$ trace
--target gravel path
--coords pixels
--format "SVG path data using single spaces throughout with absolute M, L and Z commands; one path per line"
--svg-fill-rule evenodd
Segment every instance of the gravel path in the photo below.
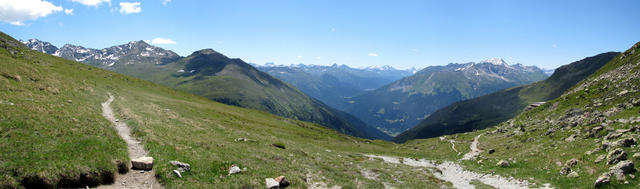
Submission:
M 471 151 L 464 155 L 462 159 L 460 160 L 471 160 L 473 159 L 483 151 L 478 148 L 479 138 L 484 134 L 480 134 L 476 136 L 470 146 Z
M 156 180 L 154 171 L 145 171 L 129 170 L 129 172 L 125 174 L 117 174 L 114 184 L 108 185 L 103 185 L 96 188 L 110 189 L 115 188 L 125 188 L 136 189 L 141 188 L 165 188 Z M 122 139 L 125 140 L 128 146 L 129 158 L 132 159 L 148 155 L 141 143 L 131 136 L 130 128 L 124 122 L 120 122 L 115 118 L 113 110 L 110 105 L 114 98 L 110 93 L 109 98 L 106 102 L 102 103 L 103 116 L 114 124 L 115 128 Z M 129 167 L 131 165 L 127 163 Z
M 453 183 L 453 187 L 465 189 L 470 188 L 475 188 L 475 186 L 470 183 L 473 179 L 496 188 L 513 189 L 525 189 L 535 186 L 532 184 L 525 180 L 520 180 L 512 178 L 507 178 L 497 175 L 485 174 L 481 174 L 465 170 L 459 165 L 450 161 L 445 161 L 439 165 L 433 161 L 423 159 L 417 160 L 409 158 L 400 158 L 387 156 L 371 155 L 364 155 L 371 158 L 379 158 L 388 163 L 402 164 L 414 167 L 434 168 L 440 171 L 432 171 L 432 173 L 436 178 Z M 544 188 L 550 188 L 546 185 L 541 187 Z

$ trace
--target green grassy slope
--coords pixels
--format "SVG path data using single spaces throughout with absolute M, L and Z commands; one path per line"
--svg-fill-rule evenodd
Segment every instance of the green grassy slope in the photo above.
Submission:
M 421 122 L 413 128 L 408 130 L 397 136 L 393 140 L 397 142 L 404 142 L 411 139 L 437 137 L 438 136 L 483 129 L 514 117 L 523 111 L 527 105 L 536 102 L 547 101 L 558 97 L 566 90 L 578 82 L 592 74 L 616 56 L 619 53 L 609 52 L 586 58 L 558 68 L 553 75 L 545 80 L 531 84 L 507 89 L 476 98 L 455 103 L 441 109 L 435 112 L 429 117 Z
M 2 34 L 0 40 L 0 125 L 0 188 L 27 187 L 82 187 L 112 181 L 117 168 L 115 160 L 128 161 L 126 144 L 118 136 L 108 121 L 101 116 L 100 103 L 106 101 L 108 92 L 116 97 L 112 104 L 117 117 L 131 127 L 135 136 L 141 140 L 149 154 L 156 159 L 154 168 L 160 181 L 168 188 L 264 188 L 264 178 L 285 175 L 292 183 L 292 188 L 303 188 L 320 182 L 330 186 L 338 185 L 347 188 L 383 188 L 385 183 L 393 187 L 419 188 L 424 187 L 432 188 L 451 185 L 434 178 L 431 174 L 421 169 L 400 165 L 386 164 L 381 161 L 368 159 L 361 154 L 383 154 L 387 155 L 438 158 L 447 157 L 440 153 L 432 154 L 388 142 L 355 138 L 315 124 L 279 117 L 265 112 L 221 104 L 205 98 L 83 64 L 25 49 L 9 36 Z M 183 174 L 183 179 L 174 176 L 168 160 L 178 160 L 191 164 L 191 172 Z M 245 173 L 227 176 L 227 170 L 232 163 L 248 169 Z M 361 173 L 364 169 L 377 173 L 377 179 L 367 179 Z M 434 151 L 446 150 L 449 142 L 433 144 Z M 251 139 L 246 142 L 234 142 L 239 137 Z M 274 143 L 283 144 L 287 149 L 272 147 Z
M 7 35 L 1 33 L 0 40 L 0 106 L 0 176 L 0 187 L 13 187 L 21 185 L 33 187 L 53 186 L 62 187 L 92 185 L 113 180 L 113 174 L 116 170 L 115 161 L 128 162 L 126 144 L 119 137 L 108 121 L 102 117 L 100 103 L 106 99 L 106 92 L 112 90 L 122 90 L 119 85 L 135 82 L 142 86 L 139 80 L 126 81 L 126 78 L 88 66 L 28 50 Z
M 480 155 L 478 161 L 462 161 L 466 168 L 481 172 L 493 172 L 506 176 L 513 176 L 517 178 L 535 177 L 540 183 L 550 183 L 557 188 L 593 188 L 594 181 L 601 175 L 606 174 L 613 165 L 608 165 L 606 155 L 618 147 L 627 153 L 626 159 L 631 160 L 637 169 L 640 159 L 632 156 L 640 152 L 636 144 L 625 146 L 617 141 L 632 138 L 637 142 L 640 137 L 638 126 L 640 106 L 640 43 L 636 43 L 632 48 L 617 56 L 590 76 L 569 89 L 559 97 L 541 106 L 522 113 L 510 120 L 497 125 L 493 128 L 472 132 L 452 135 L 445 137 L 465 140 L 467 145 L 469 140 L 479 134 L 483 134 L 479 141 L 479 148 L 485 150 Z M 639 173 L 637 171 L 624 176 L 624 181 L 612 176 L 612 183 L 601 188 L 640 188 Z M 427 146 L 441 142 L 436 138 L 407 141 L 406 146 Z M 578 174 L 574 179 L 560 172 L 565 166 Z M 495 165 L 500 160 L 507 160 L 511 162 L 511 166 L 504 168 Z M 569 159 L 577 159 L 577 164 L 573 166 L 565 165 Z M 488 149 L 494 149 L 495 153 L 489 154 Z M 603 157 L 602 161 L 596 160 Z

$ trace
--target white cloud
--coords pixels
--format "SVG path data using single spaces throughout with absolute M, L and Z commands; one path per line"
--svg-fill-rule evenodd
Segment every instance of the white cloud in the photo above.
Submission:
M 128 14 L 137 13 L 141 12 L 141 6 L 140 8 L 141 3 L 139 2 L 120 2 L 120 13 L 124 14 Z
M 413 52 L 419 52 L 419 49 L 409 49 Z
M 77 2 L 84 5 L 89 6 L 94 6 L 96 7 L 103 3 L 105 3 L 105 2 L 110 4 L 110 0 L 72 0 L 73 2 Z
M 322 57 L 321 56 L 317 56 L 316 59 L 322 59 Z
M 557 48 L 557 44 L 552 44 L 552 48 Z
M 373 53 L 369 53 L 368 56 L 377 57 L 378 55 L 379 54 Z
M 73 10 L 75 9 L 66 9 L 64 10 L 65 14 L 69 15 L 73 15 Z
M 30 20 L 35 20 L 41 17 L 45 17 L 50 14 L 64 10 L 61 6 L 56 6 L 51 3 L 47 1 L 39 0 L 0 0 L 0 21 L 9 23 L 15 25 L 24 25 L 23 21 Z
M 156 38 L 152 40 L 151 43 L 155 45 L 170 44 L 176 44 L 176 42 L 170 39 L 166 38 L 167 39 L 163 38 Z
M 170 2 L 172 1 L 170 0 L 163 0 L 162 4 L 165 5 L 169 3 Z
M 296 57 L 299 59 L 303 58 L 303 56 L 299 55 Z

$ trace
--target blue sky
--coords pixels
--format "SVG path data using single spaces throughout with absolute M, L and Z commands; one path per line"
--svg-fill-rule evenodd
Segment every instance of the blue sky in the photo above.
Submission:
M 271 62 L 278 64 L 311 64 L 330 65 L 336 63 L 359 67 L 389 65 L 401 68 L 441 65 L 453 62 L 464 63 L 497 57 L 505 59 L 510 64 L 517 63 L 552 68 L 603 52 L 625 50 L 640 40 L 640 10 L 640 1 L 593 1 L 589 0 L 535 1 L 522 0 L 484 1 L 479 0 L 465 1 L 436 1 L 420 0 L 416 1 L 338 0 L 299 0 L 295 1 L 279 0 L 209 0 L 205 1 L 183 0 L 112 0 L 105 2 L 97 0 L 19 0 L 25 3 L 50 3 L 55 7 L 49 12 L 32 5 L 21 11 L 6 11 L 19 6 L 13 0 L 0 0 L 0 30 L 19 39 L 36 38 L 50 42 L 59 47 L 67 43 L 94 48 L 103 48 L 136 40 L 170 39 L 176 44 L 156 44 L 185 56 L 198 49 L 211 48 L 229 56 L 260 64 Z M 21 15 L 26 11 L 41 13 L 37 16 Z

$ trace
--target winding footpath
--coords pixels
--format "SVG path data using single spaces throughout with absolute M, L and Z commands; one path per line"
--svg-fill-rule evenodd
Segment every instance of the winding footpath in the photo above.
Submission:
M 478 143 L 479 138 L 484 134 L 480 134 L 476 136 L 470 146 L 470 152 L 469 152 L 463 156 L 464 157 L 460 160 L 471 160 L 475 158 L 477 156 L 483 151 L 478 148 Z
M 526 180 L 521 180 L 510 177 L 509 178 L 491 174 L 482 174 L 466 170 L 463 167 L 456 163 L 451 161 L 444 161 L 439 164 L 434 161 L 422 159 L 417 159 L 376 155 L 372 155 L 368 154 L 367 157 L 381 159 L 385 162 L 390 163 L 407 165 L 413 167 L 421 167 L 435 169 L 430 171 L 436 178 L 453 183 L 453 188 L 470 189 L 475 188 L 475 185 L 471 184 L 472 181 L 476 180 L 482 183 L 496 188 L 505 189 L 518 189 L 539 188 L 548 189 L 553 188 L 548 184 L 541 186 L 535 186 L 535 183 L 531 183 Z M 463 156 L 460 160 L 469 160 L 473 159 L 483 151 L 478 149 L 478 140 L 482 134 L 481 135 L 476 136 L 470 146 L 471 151 Z M 454 146 L 451 147 L 457 152 Z M 451 139 L 449 142 L 454 143 Z M 441 138 L 442 141 L 445 138 Z
M 123 188 L 135 189 L 160 188 L 165 188 L 156 180 L 154 171 L 144 171 L 130 170 L 125 174 L 119 174 L 117 175 L 114 183 L 110 185 L 103 185 L 96 188 L 108 189 Z M 110 105 L 114 100 L 114 98 L 110 93 L 109 98 L 106 102 L 102 103 L 103 116 L 107 119 L 112 122 L 119 135 L 127 144 L 130 159 L 146 156 L 147 153 L 141 143 L 131 136 L 130 128 L 124 122 L 120 122 L 115 118 L 113 110 Z

